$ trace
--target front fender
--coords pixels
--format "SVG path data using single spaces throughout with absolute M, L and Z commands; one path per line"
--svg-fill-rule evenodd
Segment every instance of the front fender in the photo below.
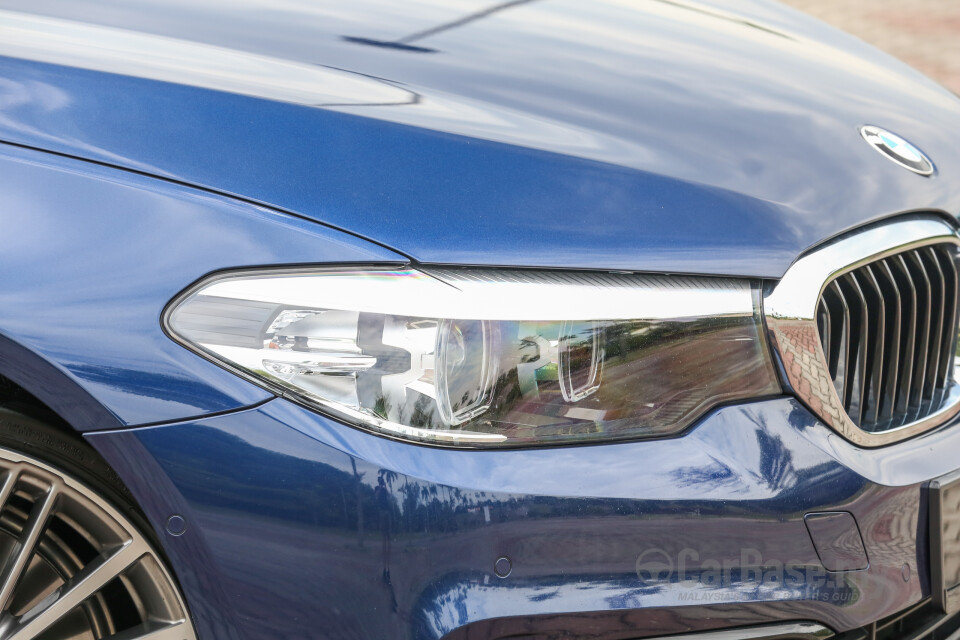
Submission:
M 17 147 L 0 145 L 0 317 L 0 373 L 29 390 L 80 431 L 156 423 L 226 411 L 262 402 L 274 396 L 186 350 L 163 334 L 160 319 L 164 307 L 171 298 L 197 279 L 215 270 L 273 264 L 405 262 L 407 258 L 342 232 L 262 207 L 141 175 Z

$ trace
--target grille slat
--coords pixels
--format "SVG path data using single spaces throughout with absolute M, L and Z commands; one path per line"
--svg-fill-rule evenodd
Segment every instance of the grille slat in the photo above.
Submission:
M 850 342 L 850 359 L 847 365 L 848 376 L 847 396 L 850 416 L 859 423 L 862 419 L 862 414 L 865 403 L 864 395 L 868 373 L 867 364 L 870 322 L 866 300 L 859 283 L 854 273 L 849 273 L 838 281 L 844 293 L 851 311 Z
M 880 400 L 881 408 L 878 424 L 892 419 L 894 414 L 894 400 L 896 396 L 900 358 L 901 308 L 901 296 L 895 279 L 888 263 L 884 261 L 879 264 L 882 276 L 886 281 L 888 289 L 887 293 L 889 302 L 888 329 L 887 335 L 886 354 L 884 362 L 884 393 Z
M 849 361 L 850 327 L 850 311 L 846 300 L 837 282 L 831 282 L 824 293 L 824 300 L 828 316 L 837 319 L 832 322 L 831 333 L 832 339 L 825 351 L 834 383 L 835 388 L 845 407 L 847 406 L 847 376 Z
M 938 373 L 940 361 L 943 356 L 941 346 L 943 342 L 943 334 L 947 309 L 946 304 L 947 300 L 944 285 L 945 277 L 933 248 L 926 248 L 920 252 L 920 256 L 926 266 L 931 286 L 931 327 L 929 355 L 926 377 L 926 385 L 923 392 L 923 399 L 932 401 L 937 388 Z
M 898 282 L 900 292 L 902 321 L 901 326 L 901 344 L 899 382 L 897 388 L 894 406 L 897 413 L 906 413 L 909 408 L 909 395 L 913 377 L 913 373 L 915 353 L 915 338 L 917 319 L 916 291 L 910 273 L 901 254 L 891 259 L 891 268 Z
M 823 346 L 825 357 L 829 360 L 832 344 L 832 318 L 826 305 L 825 301 L 821 299 L 819 304 L 817 317 L 819 330 Z
M 876 277 L 873 266 L 867 264 L 863 270 L 864 290 L 868 298 L 868 305 L 875 313 L 876 321 L 872 324 L 873 336 L 870 342 L 871 349 L 868 357 L 870 370 L 869 394 L 866 400 L 866 406 L 861 409 L 861 422 L 875 424 L 878 420 L 882 394 L 883 370 L 885 350 L 884 346 L 887 309 L 884 296 Z
M 849 418 L 866 432 L 878 432 L 899 427 L 922 418 L 937 410 L 953 377 L 953 352 L 956 346 L 960 276 L 955 263 L 955 245 L 928 246 L 887 257 L 848 272 L 828 283 L 821 295 L 816 318 L 826 362 L 838 396 Z
M 949 313 L 949 320 L 944 329 L 944 339 L 941 348 L 941 356 L 937 379 L 939 388 L 945 386 L 946 382 L 952 374 L 952 366 L 954 359 L 955 344 L 957 337 L 957 333 L 955 329 L 957 325 L 958 289 L 958 277 L 957 268 L 952 254 L 945 254 L 938 252 L 937 256 L 943 270 L 945 278 L 945 284 L 944 289 L 947 294 L 947 301 L 945 311 Z
M 915 353 L 913 373 L 913 381 L 909 394 L 909 406 L 919 408 L 922 401 L 926 375 L 929 344 L 930 340 L 931 311 L 931 286 L 928 274 L 921 261 L 919 252 L 911 252 L 906 255 L 906 262 L 913 275 L 917 297 L 917 332 L 915 338 Z

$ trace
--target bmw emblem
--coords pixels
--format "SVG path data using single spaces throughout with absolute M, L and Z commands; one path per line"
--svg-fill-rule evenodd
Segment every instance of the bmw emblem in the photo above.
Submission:
M 936 169 L 927 156 L 914 146 L 902 138 L 888 131 L 873 125 L 867 125 L 860 128 L 861 135 L 872 147 L 889 159 L 907 169 L 923 176 L 931 176 Z

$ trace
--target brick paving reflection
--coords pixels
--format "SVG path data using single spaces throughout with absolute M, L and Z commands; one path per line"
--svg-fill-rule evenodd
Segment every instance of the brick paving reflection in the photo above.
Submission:
M 960 0 L 912 0 L 908 3 L 901 0 L 781 0 L 788 4 L 848 32 L 902 60 L 960 94 Z

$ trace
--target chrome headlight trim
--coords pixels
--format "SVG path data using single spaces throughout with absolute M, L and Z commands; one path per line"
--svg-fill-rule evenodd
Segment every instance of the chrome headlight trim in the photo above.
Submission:
M 820 418 L 847 440 L 864 447 L 878 447 L 904 440 L 939 426 L 960 412 L 960 385 L 954 380 L 949 385 L 941 408 L 917 421 L 887 431 L 872 433 L 862 429 L 850 419 L 834 386 L 823 351 L 816 319 L 817 308 L 821 295 L 832 281 L 867 264 L 896 254 L 926 246 L 949 243 L 960 246 L 960 234 L 944 220 L 936 217 L 918 215 L 866 228 L 833 241 L 803 256 L 790 267 L 779 282 L 765 291 L 763 306 L 772 345 L 782 362 L 789 353 L 791 361 L 803 362 L 801 367 L 784 367 L 786 380 L 798 398 Z M 812 348 L 814 357 L 808 355 Z

